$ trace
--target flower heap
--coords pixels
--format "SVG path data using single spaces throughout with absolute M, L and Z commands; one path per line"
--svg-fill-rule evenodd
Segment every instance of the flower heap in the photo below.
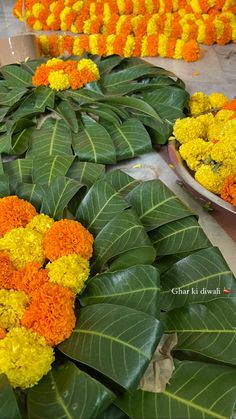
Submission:
M 42 36 L 38 38 L 42 51 L 45 55 L 49 53 L 54 56 L 61 55 L 65 53 L 77 55 L 88 52 L 104 55 L 119 54 L 126 57 L 135 56 L 154 56 L 169 57 L 193 61 L 199 58 L 199 43 L 210 45 L 214 43 L 225 44 L 236 39 L 236 6 L 234 0 L 117 0 L 106 0 L 102 2 L 97 0 L 59 0 L 55 1 L 51 0 L 38 1 L 34 0 L 28 0 L 25 4 L 25 12 L 24 16 L 28 25 L 36 31 L 40 30 L 69 31 L 75 34 L 85 34 L 80 43 L 80 38 L 67 35 L 59 36 Z M 17 0 L 14 12 L 18 18 L 22 19 L 22 0 Z
M 65 90 L 70 88 L 74 90 L 78 89 L 82 87 L 88 83 L 95 81 L 99 79 L 99 71 L 97 66 L 92 60 L 88 59 L 82 59 L 78 62 L 79 61 L 70 60 L 66 61 L 56 58 L 48 60 L 46 64 L 40 65 L 36 70 L 32 80 L 34 86 L 39 86 L 43 85 L 48 86 L 52 89 L 59 91 L 60 90 Z
M 185 161 L 190 170 L 194 172 L 195 179 L 203 186 L 210 191 L 216 194 L 236 207 L 236 99 L 230 100 L 224 95 L 219 93 L 214 93 L 208 96 L 201 92 L 196 92 L 190 99 L 190 111 L 193 116 L 183 119 L 179 119 L 175 122 L 174 127 L 173 134 L 180 144 L 179 151 L 180 155 Z
M 5 373 L 13 387 L 20 387 L 24 389 L 35 385 L 51 368 L 54 357 L 53 347 L 68 338 L 72 333 L 76 320 L 74 309 L 76 294 L 82 290 L 89 275 L 89 260 L 92 255 L 93 237 L 79 222 L 65 219 L 56 221 L 44 214 L 38 214 L 31 204 L 15 196 L 0 198 L 0 373 Z

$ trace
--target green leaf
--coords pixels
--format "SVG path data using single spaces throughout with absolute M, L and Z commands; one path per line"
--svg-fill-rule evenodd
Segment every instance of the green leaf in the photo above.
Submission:
M 59 345 L 59 349 L 66 355 L 100 372 L 124 388 L 131 390 L 137 386 L 152 357 L 154 351 L 160 339 L 162 331 L 159 321 L 152 317 L 146 314 L 136 310 L 118 305 L 106 304 L 98 304 L 86 307 L 80 310 L 76 327 L 72 333 L 71 337 Z
M 74 153 L 78 156 L 80 160 L 98 163 L 110 164 L 116 162 L 116 157 L 115 148 L 112 141 L 110 136 L 103 126 L 88 117 L 83 117 L 83 126 L 80 126 L 78 133 L 73 135 L 73 145 Z
M 78 131 L 78 120 L 76 114 L 74 110 L 70 104 L 69 101 L 60 101 L 55 107 L 53 110 L 63 119 L 68 127 L 75 133 L 79 132 Z
M 93 116 L 95 115 L 99 117 L 99 122 L 103 119 L 113 124 L 119 124 L 120 121 L 116 113 L 114 112 L 105 105 L 101 105 L 100 103 L 95 103 L 90 106 L 85 106 L 81 107 L 81 112 L 85 112 L 91 116 Z M 100 124 L 103 125 L 105 124 Z
M 3 154 L 1 153 L 9 154 L 13 154 L 12 145 L 12 141 L 11 134 L 7 133 L 3 133 L 5 134 L 0 135 L 0 153 Z
M 82 185 L 76 181 L 62 176 L 57 176 L 54 180 L 46 192 L 43 199 L 41 211 L 55 219 L 59 219 L 63 217 L 63 213 L 68 204 L 73 197 L 83 185 Z
M 139 185 L 129 193 L 127 198 L 134 208 L 147 231 L 152 230 L 160 226 L 187 216 L 192 215 L 192 211 L 181 202 L 178 197 L 171 192 L 160 180 L 150 180 Z
M 27 89 L 25 88 L 16 87 L 12 90 L 8 91 L 8 92 L 1 95 L 0 96 L 0 105 L 6 106 L 10 106 L 9 107 L 13 105 L 21 99 L 27 91 Z
M 113 105 L 119 105 L 123 107 L 127 108 L 133 112 L 134 111 L 138 111 L 145 115 L 146 115 L 162 123 L 161 119 L 152 106 L 141 100 L 133 97 L 119 97 L 107 96 L 109 97 L 104 97 L 102 101 L 103 103 L 107 103 Z
M 117 160 L 121 160 L 131 158 L 150 151 L 152 150 L 152 146 L 151 141 L 149 135 L 143 125 L 140 121 L 134 118 L 131 118 L 124 121 L 121 125 L 105 123 L 103 125 L 107 130 L 110 134 L 116 148 L 116 152 Z
M 113 404 L 112 404 L 100 415 L 95 419 L 127 419 L 130 418 L 126 415 L 119 409 Z
M 83 305 L 88 305 L 100 303 L 116 304 L 123 306 L 127 306 L 146 313 L 154 317 L 159 318 L 160 311 L 159 306 L 159 300 L 160 282 L 158 270 L 152 266 L 146 265 L 141 265 L 137 266 L 133 266 L 127 269 L 114 272 L 108 272 L 95 276 L 90 279 L 85 290 L 81 296 L 80 299 Z
M 43 198 L 45 192 L 42 186 L 37 184 L 21 183 L 19 183 L 16 188 L 16 192 L 17 196 L 30 202 L 35 206 L 38 211 L 40 210 Z
M 201 227 L 194 216 L 190 216 L 182 219 L 171 222 L 160 227 L 150 232 L 149 236 L 153 245 L 155 248 L 158 256 L 167 255 L 183 252 L 191 251 L 200 249 L 205 248 L 211 246 L 211 244 Z
M 91 188 L 86 195 L 79 206 L 77 210 L 76 216 L 83 225 L 85 225 L 88 230 L 92 232 L 92 234 L 97 235 L 107 223 L 115 217 L 118 213 L 122 211 L 130 205 L 116 192 L 116 191 L 109 183 L 104 180 L 98 180 Z
M 18 87 L 16 88 L 23 87 L 31 87 L 32 85 L 32 76 L 25 70 L 19 66 L 17 65 L 8 65 L 1 67 L 0 71 L 7 82 L 9 87 Z
M 68 90 L 65 92 L 63 92 L 63 94 L 62 98 L 69 98 L 78 103 L 81 105 L 90 103 L 98 100 L 102 98 L 104 96 L 103 95 L 95 91 L 86 89 L 87 88 L 82 88 L 84 89 L 72 90 Z
M 161 276 L 162 284 L 162 291 L 161 308 L 167 310 L 182 306 L 186 304 L 205 302 L 215 299 L 224 298 L 223 290 L 225 286 L 228 289 L 232 289 L 232 296 L 236 289 L 236 282 L 234 277 L 228 266 L 217 248 L 210 247 L 210 248 L 198 251 L 180 260 L 175 264 Z M 214 292 L 205 293 L 201 290 L 213 290 L 219 288 L 221 293 L 212 293 Z M 173 294 L 173 288 L 180 289 L 180 293 L 176 299 L 176 294 Z M 194 293 L 191 289 L 198 289 L 198 293 Z M 227 297 L 231 299 L 231 294 Z
M 104 74 L 108 73 L 123 61 L 123 58 L 119 56 L 115 55 L 107 57 L 106 57 L 99 62 L 98 64 L 100 76 L 101 76 Z
M 231 418 L 234 412 L 235 399 L 236 395 L 235 376 L 235 370 L 232 368 L 198 362 L 186 361 L 177 363 L 176 368 L 164 393 L 158 393 L 144 392 L 140 390 L 136 391 L 133 395 L 126 394 L 125 397 L 117 399 L 115 403 L 118 407 L 128 414 L 130 418 L 148 419 L 152 418 L 159 419 L 186 419 L 190 418 L 203 419 L 226 419 Z
M 18 160 L 11 161 L 4 163 L 3 164 L 4 173 L 8 174 L 10 179 L 14 181 L 15 187 L 18 182 L 22 182 L 29 183 L 33 180 L 31 175 L 32 171 L 32 160 L 30 159 L 16 159 Z
M 188 256 L 192 253 L 194 253 L 194 251 L 192 252 L 186 252 L 164 256 L 161 257 L 156 259 L 155 263 L 154 261 L 154 266 L 156 266 L 161 274 L 162 274 L 168 270 L 173 265 L 180 260 Z
M 0 417 L 3 419 L 21 419 L 21 417 L 19 409 L 17 403 L 17 401 L 12 388 L 7 378 L 4 374 L 0 374 Z
M 100 164 L 84 162 L 80 162 L 79 163 L 78 158 L 75 158 L 66 176 L 76 180 L 77 180 L 81 183 L 87 185 L 85 186 L 91 187 L 95 182 L 97 180 L 104 175 L 105 171 L 105 166 Z
M 10 189 L 9 176 L 6 174 L 0 174 L 0 198 L 10 195 Z
M 54 107 L 55 97 L 55 91 L 45 86 L 41 86 L 36 88 L 34 93 L 35 95 L 36 100 L 35 101 L 35 107 L 41 110 L 45 110 L 46 106 L 48 108 L 52 108 Z
M 32 133 L 34 132 L 32 128 L 26 128 L 19 132 L 18 132 L 12 136 L 12 147 L 14 154 L 19 155 L 20 155 L 26 152 L 29 146 L 30 141 L 32 137 Z
M 187 351 L 205 356 L 214 360 L 236 365 L 236 353 L 235 349 L 236 341 L 236 330 L 235 326 L 236 322 L 236 299 L 228 299 L 227 296 L 219 300 L 211 301 L 206 304 L 193 304 L 173 310 L 167 313 L 163 313 L 162 318 L 165 328 L 166 333 L 178 333 L 178 342 L 174 350 Z
M 33 182 L 38 184 L 45 185 L 49 186 L 54 179 L 59 176 L 65 176 L 69 169 L 73 161 L 74 157 L 72 156 L 57 155 L 53 157 L 35 157 L 33 160 L 33 167 L 32 176 Z
M 3 120 L 9 109 L 9 107 L 6 107 L 0 106 L 0 122 L 3 121 Z
M 113 401 L 115 397 L 112 392 L 100 383 L 78 368 L 72 362 L 68 361 L 60 366 L 55 366 L 48 374 L 48 375 L 41 380 L 38 385 L 29 390 L 27 398 L 29 415 L 30 419 L 36 419 L 40 418 L 49 419 L 55 418 L 68 419 L 79 418 L 87 419 L 94 418 Z
M 116 257 L 131 250 L 137 250 L 141 253 L 139 263 L 142 264 L 151 264 L 155 258 L 155 251 L 151 244 L 149 239 L 141 223 L 132 210 L 126 210 L 119 214 L 102 229 L 95 239 L 94 248 L 94 255 L 92 267 L 93 271 L 100 272 L 105 267 L 106 263 L 112 260 Z M 124 269 L 126 267 L 132 266 L 133 262 L 131 258 L 130 261 L 126 260 L 127 265 L 123 265 Z
M 62 155 L 72 155 L 72 151 L 71 144 L 72 140 L 71 137 L 71 133 L 63 120 L 57 120 L 52 118 L 48 118 L 43 124 L 40 129 L 34 129 L 32 136 L 32 142 L 27 155 L 31 157 L 37 156 L 44 157 Z
M 120 195 L 125 197 L 128 193 L 136 187 L 140 182 L 136 180 L 122 171 L 118 169 L 114 170 L 113 170 L 108 173 L 107 173 L 105 178 L 116 190 Z
M 36 109 L 36 104 L 37 96 L 35 95 L 35 91 L 26 96 L 26 98 L 22 101 L 20 101 L 20 105 L 19 106 L 15 111 L 13 115 L 14 120 L 16 120 L 22 118 L 26 118 L 30 116 L 36 115 L 44 112 L 44 108 L 41 108 L 37 107 Z

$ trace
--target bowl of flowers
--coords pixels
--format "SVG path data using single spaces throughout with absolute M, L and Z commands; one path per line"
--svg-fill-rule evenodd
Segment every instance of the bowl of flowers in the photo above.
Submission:
M 183 181 L 187 188 L 191 190 L 204 202 L 213 209 L 218 210 L 225 210 L 229 213 L 236 215 L 236 99 L 229 100 L 222 94 L 218 93 L 214 93 L 207 97 L 203 92 L 198 92 L 191 96 L 189 105 L 191 114 L 189 117 L 176 120 L 173 131 L 173 137 L 170 138 L 168 149 L 169 156 L 177 174 Z

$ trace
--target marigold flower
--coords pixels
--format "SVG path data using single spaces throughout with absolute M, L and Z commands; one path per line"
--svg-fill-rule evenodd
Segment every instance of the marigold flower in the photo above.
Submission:
M 88 279 L 90 271 L 89 266 L 89 262 L 85 259 L 80 256 L 81 255 L 71 254 L 72 255 L 63 256 L 55 261 L 51 263 L 47 264 L 46 268 L 48 271 L 49 281 L 69 288 L 75 294 L 79 293 L 83 288 L 86 280 Z
M 99 71 L 97 66 L 92 60 L 88 59 L 81 59 L 78 63 L 77 68 L 79 71 L 83 70 L 87 70 L 93 74 L 93 79 L 94 81 L 99 79 Z
M 177 119 L 174 125 L 173 133 L 177 140 L 182 144 L 195 139 L 198 138 L 204 138 L 205 133 L 205 129 L 203 124 L 198 120 L 194 118 L 186 118 L 182 119 Z
M 22 319 L 21 324 L 26 327 L 30 328 L 44 337 L 49 345 L 54 346 L 58 344 L 70 336 L 75 325 L 76 318 L 74 312 L 74 296 L 70 290 L 59 285 L 50 283 L 45 283 L 32 294 L 31 302 Z
M 193 62 L 199 59 L 200 55 L 200 49 L 198 44 L 197 41 L 193 40 L 190 40 L 183 45 L 183 59 L 188 62 Z
M 20 387 L 24 389 L 34 386 L 51 369 L 51 365 L 54 360 L 54 356 L 53 349 L 47 345 L 44 338 L 31 330 L 20 327 L 17 327 L 10 330 L 6 337 L 0 341 L 0 373 L 6 374 L 13 388 Z
M 0 327 L 0 340 L 6 337 L 6 333 L 5 329 L 4 329 Z
M 234 206 L 236 206 L 236 173 L 230 176 L 225 179 L 221 190 L 221 198 L 230 203 Z
M 232 110 L 232 111 L 236 111 L 236 99 L 233 99 L 229 101 L 225 104 L 224 103 L 223 109 Z
M 220 93 L 213 93 L 208 96 L 208 99 L 211 106 L 211 108 L 215 109 L 217 108 L 221 108 L 225 105 L 228 100 L 228 99 L 224 94 Z
M 37 68 L 33 77 L 32 76 L 32 81 L 33 85 L 37 87 L 42 85 L 47 86 L 49 85 L 48 77 L 50 73 L 50 68 L 47 67 L 46 64 L 42 64 L 39 68 Z
M 29 302 L 29 298 L 25 293 L 20 291 L 8 290 L 2 289 L 0 292 L 0 327 L 6 329 L 10 329 L 16 326 L 20 326 L 20 321 L 22 317 Z
M 43 244 L 45 257 L 51 261 L 53 261 L 63 256 L 69 255 L 74 253 L 79 255 L 86 259 L 90 259 L 92 255 L 93 247 L 93 237 L 84 226 L 80 223 L 76 221 L 64 219 L 54 223 L 52 227 L 48 231 L 45 236 Z
M 11 261 L 16 268 L 22 268 L 26 266 L 30 262 L 36 262 L 42 265 L 44 261 L 44 258 L 42 244 L 42 235 L 35 231 L 25 228 L 21 227 L 12 230 L 6 233 L 4 237 L 0 239 L 0 250 L 4 250 L 9 256 Z
M 231 137 L 229 137 L 223 141 L 220 141 L 215 144 L 214 145 L 211 151 L 211 153 L 212 159 L 219 163 L 231 163 L 235 162 L 236 165 L 236 136 L 235 138 Z
M 7 232 L 15 228 L 25 226 L 37 213 L 34 207 L 28 202 L 15 196 L 7 196 L 9 197 L 0 198 L 0 237 L 2 236 Z
M 11 289 L 12 287 L 12 282 L 13 274 L 15 271 L 15 269 L 8 255 L 5 253 L 1 251 L 0 252 L 0 288 Z
M 191 114 L 191 115 L 196 116 L 204 112 L 207 112 L 210 108 L 211 107 L 208 99 L 208 96 L 202 92 L 195 92 L 190 98 L 189 102 L 189 106 Z
M 39 214 L 32 218 L 30 222 L 26 225 L 26 227 L 43 235 L 50 229 L 54 222 L 54 220 L 48 216 L 44 214 Z
M 231 138 L 232 139 L 236 142 L 236 120 L 234 119 L 232 119 L 223 124 L 222 129 L 219 136 L 219 140 L 224 141 L 226 141 Z
M 200 138 L 197 138 L 193 140 L 183 144 L 180 146 L 179 151 L 181 156 L 186 162 L 188 166 L 191 170 L 196 171 L 203 163 L 204 165 L 204 161 L 210 158 L 211 148 L 212 150 L 213 144 L 208 142 L 207 142 Z
M 37 289 L 41 287 L 44 283 L 48 282 L 48 273 L 45 269 L 41 269 L 40 264 L 33 262 L 29 263 L 22 269 L 15 271 L 12 277 L 12 288 L 19 291 L 23 291 L 30 295 Z
M 213 171 L 213 166 L 209 165 L 201 165 L 199 169 L 195 172 L 195 179 L 203 186 L 210 191 L 216 194 L 219 194 L 221 190 L 223 183 L 224 180 L 218 171 Z
M 60 90 L 65 90 L 70 88 L 69 76 L 62 71 L 64 70 L 59 70 L 55 71 L 51 71 L 48 76 L 49 86 L 51 89 L 59 91 Z
M 234 111 L 225 109 L 221 109 L 221 110 L 217 112 L 215 116 L 215 120 L 218 122 L 223 122 L 228 120 L 234 115 Z

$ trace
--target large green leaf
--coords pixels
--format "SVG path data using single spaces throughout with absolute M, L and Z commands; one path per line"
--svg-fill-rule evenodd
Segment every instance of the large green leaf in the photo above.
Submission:
M 178 261 L 168 270 L 161 276 L 162 291 L 161 308 L 165 310 L 170 310 L 187 304 L 205 302 L 225 297 L 223 292 L 224 288 L 232 290 L 232 294 L 230 294 L 228 298 L 232 297 L 236 291 L 236 281 L 233 275 L 218 249 L 211 247 L 206 249 L 196 252 Z M 178 296 L 175 292 L 179 292 Z M 209 290 L 206 292 L 203 290 Z
M 4 197 L 10 195 L 10 191 L 9 176 L 5 174 L 0 174 L 0 197 Z
M 45 191 L 42 186 L 38 184 L 33 184 L 19 182 L 16 188 L 16 192 L 17 196 L 30 202 L 35 206 L 38 211 L 40 210 L 43 198 Z
M 83 119 L 83 125 L 79 127 L 79 130 L 77 134 L 73 134 L 73 145 L 74 153 L 78 156 L 80 160 L 98 163 L 110 164 L 116 162 L 116 154 L 114 145 L 109 134 L 104 127 L 91 118 L 87 117 Z
M 117 304 L 123 306 L 127 306 L 147 313 L 159 319 L 159 299 L 160 283 L 158 270 L 152 266 L 148 265 L 141 265 L 137 266 L 134 266 L 127 269 L 113 272 L 108 272 L 92 277 L 89 281 L 85 290 L 79 300 L 85 305 L 89 305 L 99 303 Z
M 57 114 L 61 117 L 72 131 L 73 132 L 78 132 L 78 121 L 77 116 L 74 110 L 70 104 L 69 101 L 60 101 L 55 107 L 54 109 Z
M 139 264 L 151 264 L 155 258 L 155 251 L 151 244 L 143 226 L 132 210 L 126 210 L 119 214 L 106 225 L 95 238 L 94 249 L 94 254 L 92 267 L 93 271 L 100 272 L 108 262 L 112 260 L 116 257 L 126 253 L 128 251 L 139 251 Z M 121 268 L 132 266 L 133 262 L 132 258 L 126 258 L 125 262 Z M 114 268 L 118 270 L 118 267 Z
M 172 221 L 180 219 L 192 214 L 192 211 L 181 202 L 178 197 L 171 192 L 160 180 L 151 180 L 141 184 L 131 191 L 127 197 L 132 206 L 134 207 L 140 219 L 147 231 L 149 231 Z
M 68 361 L 60 366 L 56 366 L 42 379 L 38 385 L 29 390 L 27 399 L 28 405 L 29 419 L 36 419 L 40 418 L 49 419 L 55 418 L 68 419 L 93 419 L 114 400 L 115 397 L 111 391 L 96 380 L 84 372 L 79 370 L 72 362 Z
M 42 209 L 41 207 L 42 212 L 52 217 L 52 218 L 59 219 L 63 217 L 63 213 L 66 207 L 75 194 L 79 191 L 79 189 L 83 187 L 80 183 L 76 181 L 62 176 L 57 176 L 54 180 L 50 185 L 44 196 L 42 204 Z
M 35 91 L 35 99 L 36 97 L 35 103 L 35 107 L 41 110 L 41 109 L 45 110 L 46 106 L 48 108 L 52 108 L 54 107 L 55 95 L 55 91 L 45 86 L 39 86 Z
M 9 109 L 9 107 L 1 106 L 0 109 L 0 122 L 3 120 Z
M 8 174 L 12 184 L 14 183 L 15 187 L 18 182 L 23 182 L 30 183 L 32 180 L 32 160 L 30 159 L 18 159 L 16 160 L 3 163 L 3 165 L 4 173 Z
M 6 132 L 1 135 L 0 136 L 0 153 L 3 154 L 12 154 L 13 152 L 12 147 L 12 143 L 11 134 L 10 134 Z
M 29 146 L 29 145 L 33 130 L 32 128 L 26 128 L 12 136 L 11 144 L 12 142 L 12 147 L 14 154 L 19 155 L 20 155 L 26 152 Z
M 95 91 L 84 88 L 83 89 L 73 90 L 68 90 L 65 92 L 63 92 L 63 94 L 62 98 L 73 99 L 73 100 L 81 105 L 90 103 L 98 100 L 103 97 L 103 95 Z
M 155 120 L 160 121 L 158 122 L 162 123 L 162 121 L 160 117 L 154 109 L 154 108 L 147 103 L 140 99 L 132 97 L 128 97 L 124 96 L 125 97 L 107 96 L 109 97 L 104 97 L 102 100 L 103 103 L 107 103 L 113 105 L 120 105 L 121 107 L 128 108 L 132 113 L 132 111 L 136 112 L 136 111 L 140 112 L 144 115 L 151 117 Z
M 52 118 L 48 118 L 41 127 L 40 129 L 35 129 L 32 133 L 32 138 L 31 145 L 27 154 L 29 157 L 35 156 L 46 157 L 50 156 L 65 155 L 72 155 L 72 151 L 71 144 L 72 142 L 71 133 L 68 128 L 64 121 Z
M 236 353 L 235 349 L 236 343 L 236 330 L 235 326 L 236 320 L 236 299 L 228 299 L 227 296 L 223 299 L 212 301 L 206 304 L 193 304 L 164 313 L 162 317 L 165 327 L 167 333 L 178 332 L 178 342 L 175 350 L 187 351 L 205 356 L 214 360 L 236 365 Z
M 76 158 L 75 158 L 66 176 L 77 180 L 81 183 L 87 185 L 85 186 L 91 187 L 95 182 L 97 180 L 104 175 L 105 171 L 105 166 L 101 164 L 92 163 L 86 162 L 81 162 Z
M 150 232 L 149 236 L 153 245 L 155 248 L 158 256 L 167 255 L 196 250 L 210 246 L 211 244 L 195 217 L 191 216 L 168 223 Z
M 8 86 L 11 87 L 17 88 L 22 87 L 31 87 L 32 85 L 32 75 L 30 75 L 30 73 L 19 66 L 17 65 L 7 65 L 2 67 L 1 67 L 0 71 L 7 82 Z
M 142 312 L 126 307 L 121 307 L 120 305 L 104 304 L 97 304 L 80 309 L 77 324 L 70 338 L 59 345 L 59 349 L 66 355 L 96 370 L 105 375 L 118 384 L 126 389 L 134 389 L 138 383 L 149 363 L 160 339 L 162 331 L 159 321 L 152 317 Z
M 136 180 L 122 171 L 118 169 L 114 170 L 113 170 L 106 174 L 106 179 L 116 190 L 121 196 L 125 196 L 138 185 L 139 185 L 140 181 Z
M 126 396 L 115 401 L 116 405 L 125 412 L 133 419 L 188 419 L 192 418 L 197 419 L 225 419 L 232 418 L 234 410 L 236 394 L 235 375 L 235 370 L 232 368 L 202 363 L 198 362 L 185 361 L 177 363 L 176 368 L 164 393 L 156 393 L 137 391 L 132 395 L 127 394 Z
M 140 121 L 134 118 L 126 119 L 121 125 L 115 124 L 103 123 L 104 127 L 108 130 L 115 145 L 116 151 L 117 160 L 121 160 L 131 158 L 150 151 L 152 150 L 152 146 L 150 137 L 143 125 Z
M 10 90 L 6 93 L 4 93 L 0 94 L 0 105 L 7 106 L 11 107 L 13 105 L 20 99 L 22 98 L 27 91 L 27 89 L 23 87 L 16 87 L 12 90 Z
M 7 378 L 4 374 L 0 374 L 0 415 L 1 419 L 21 419 L 21 415 L 17 404 L 17 401 L 12 388 Z
M 105 225 L 115 217 L 118 213 L 122 211 L 130 205 L 116 192 L 116 191 L 109 183 L 104 180 L 99 180 L 93 185 L 84 198 L 79 206 L 77 210 L 76 216 L 82 224 L 86 225 L 86 228 L 94 234 L 97 235 Z
M 55 156 L 47 157 L 35 157 L 33 160 L 33 164 L 32 179 L 34 183 L 41 184 L 49 186 L 54 179 L 59 176 L 65 176 L 69 169 L 73 161 L 74 157 L 72 156 L 60 155 Z

